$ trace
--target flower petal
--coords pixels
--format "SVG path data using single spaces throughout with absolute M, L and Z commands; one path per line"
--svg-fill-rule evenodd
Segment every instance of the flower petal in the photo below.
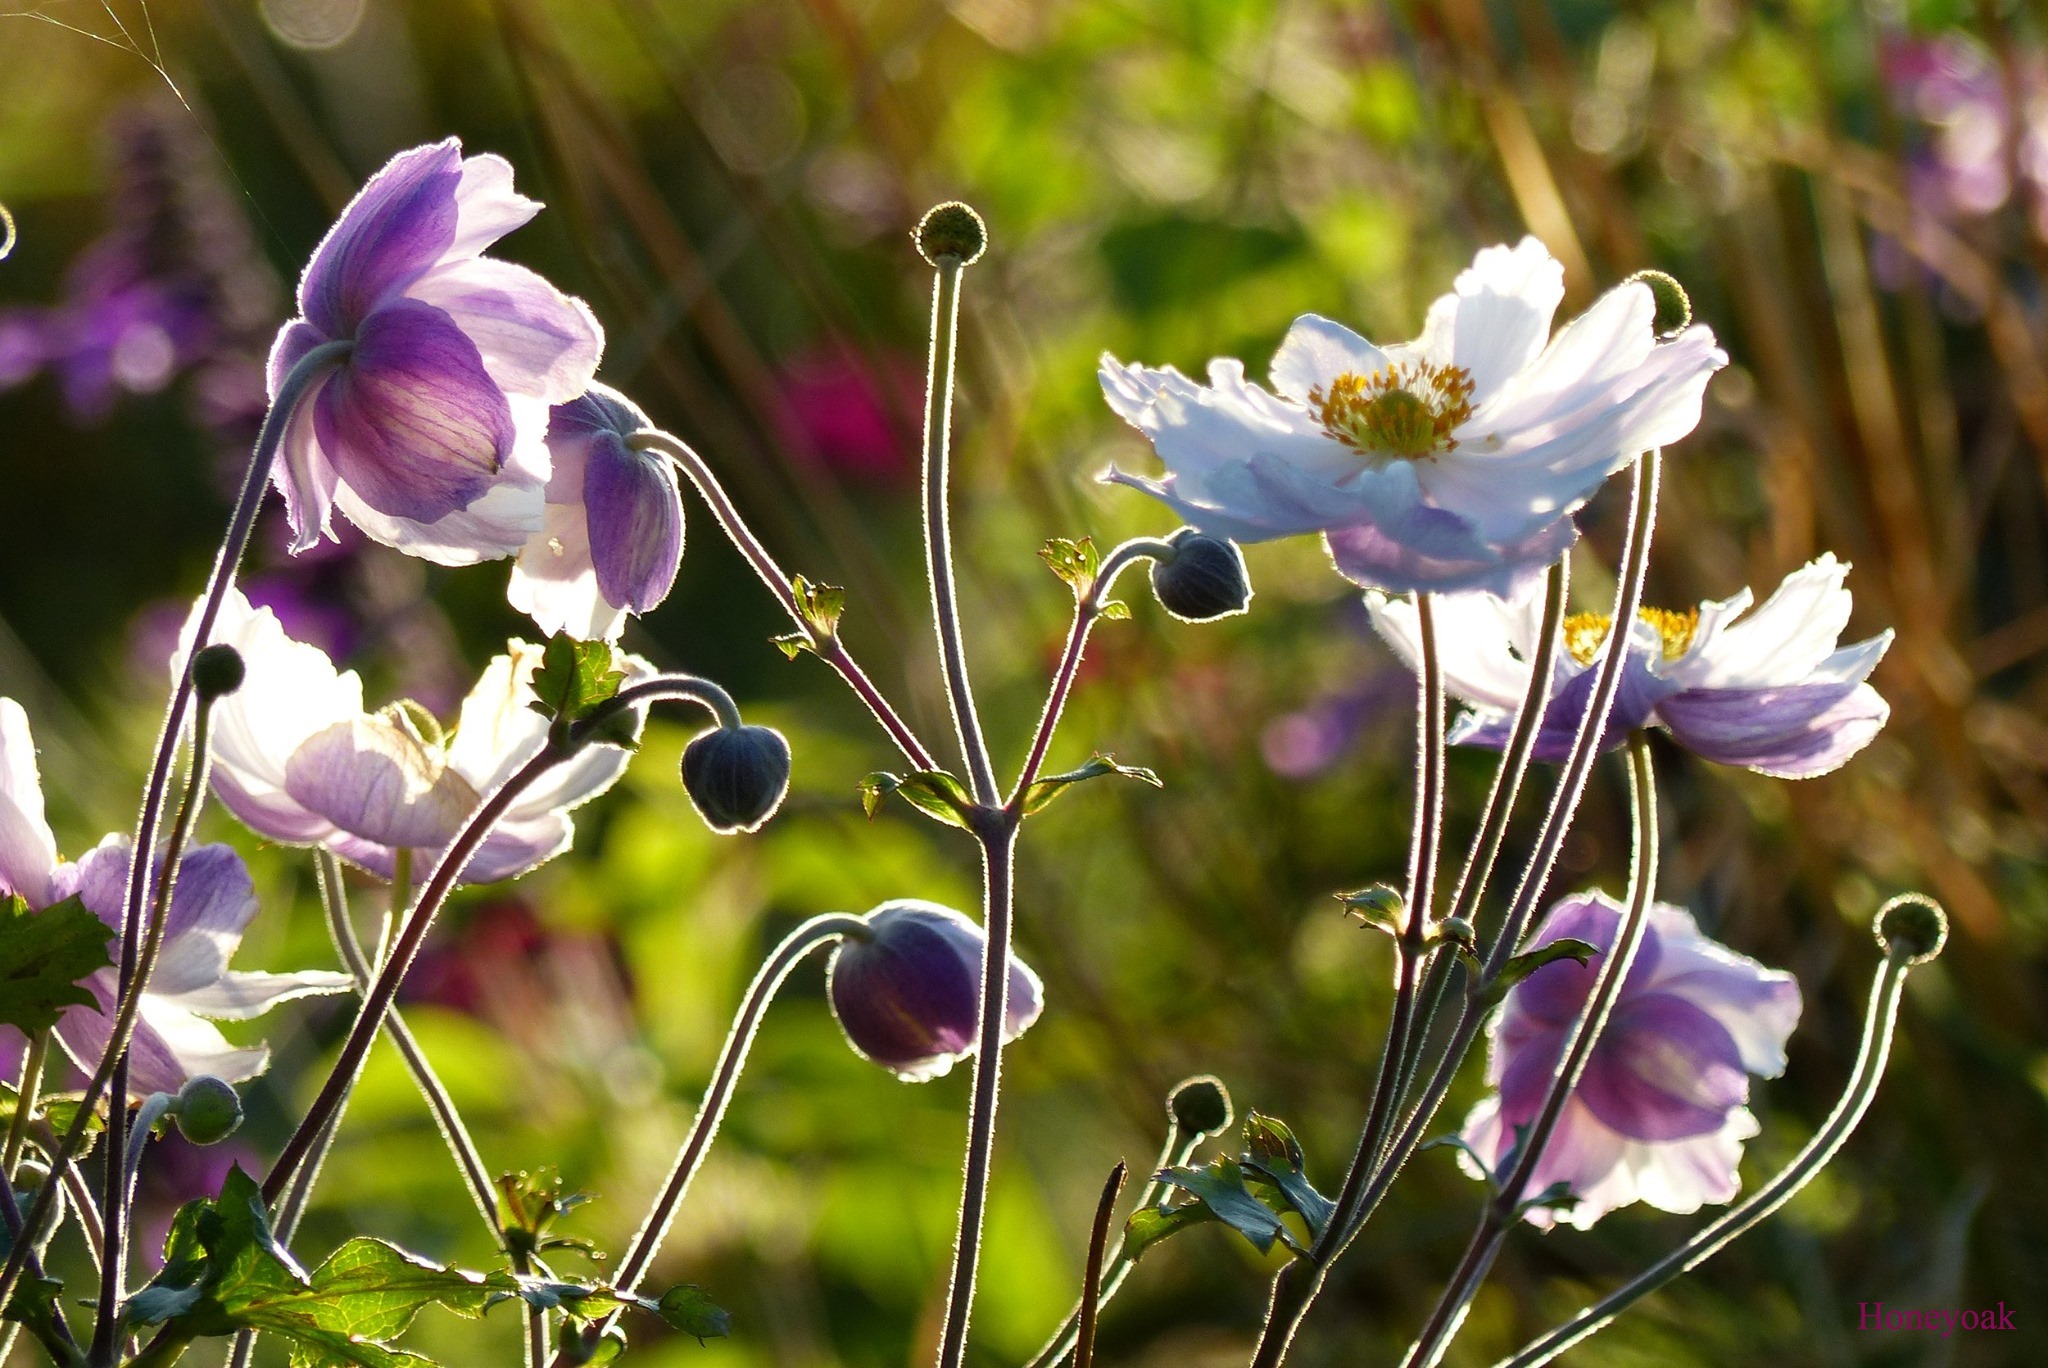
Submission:
M 383 514 L 429 525 L 476 502 L 491 488 L 511 449 L 515 429 L 504 394 L 486 372 L 476 345 L 445 312 L 414 300 L 400 299 L 381 306 L 362 324 L 351 360 L 324 384 L 314 408 L 317 438 L 339 476 L 364 504 Z
M 452 262 L 410 285 L 407 295 L 446 312 L 479 349 L 485 371 L 502 390 L 530 395 L 549 404 L 560 404 L 581 395 L 590 385 L 603 350 L 603 330 L 587 306 L 525 267 L 488 258 Z
M 516 450 L 503 476 L 483 496 L 466 507 L 430 523 L 386 515 L 368 506 L 344 483 L 337 492 L 336 504 L 349 520 L 375 540 L 422 559 L 449 566 L 463 566 L 514 555 L 544 522 L 543 479 L 525 475 Z
M 444 254 L 444 259 L 473 258 L 502 237 L 534 218 L 543 206 L 538 202 L 513 192 L 513 168 L 503 157 L 487 153 L 463 159 L 454 195 L 458 218 L 455 235 Z
M 1660 904 L 1652 910 L 1663 953 L 1656 973 L 1645 985 L 1654 992 L 1683 998 L 1714 1016 L 1736 1043 L 1746 1071 L 1764 1077 L 1778 1077 L 1786 1066 L 1785 1044 L 1796 1025 L 1802 1009 L 1801 993 L 1793 975 L 1764 966 L 1702 935 L 1689 911 Z
M 1447 693 L 1461 700 L 1511 715 L 1521 706 L 1528 688 L 1533 639 L 1542 622 L 1542 595 L 1521 594 L 1511 601 L 1489 593 L 1445 593 L 1434 604 L 1439 664 Z M 1420 670 L 1420 624 L 1413 601 L 1370 593 L 1365 597 L 1370 618 L 1377 633 L 1412 672 Z
M 196 991 L 219 980 L 258 906 L 253 883 L 239 853 L 225 844 L 193 846 L 181 859 L 159 958 L 149 984 L 150 992 L 173 995 Z
M 454 243 L 459 219 L 455 193 L 462 177 L 459 141 L 453 138 L 398 154 L 364 185 L 315 249 L 299 285 L 300 312 L 329 337 L 349 336 L 372 310 L 432 268 Z
M 331 377 L 318 379 L 301 398 L 282 437 L 270 478 L 284 499 L 288 521 L 294 535 L 289 550 L 296 555 L 311 549 L 324 536 L 331 538 L 331 511 L 339 479 L 319 441 L 314 413 L 320 394 Z M 280 330 L 273 344 L 268 363 L 268 392 L 274 400 L 284 377 L 297 362 L 325 339 L 319 330 L 302 320 L 293 320 Z
M 1635 1141 L 1662 1142 L 1718 1132 L 1729 1109 L 1747 1100 L 1748 1078 L 1735 1040 L 1714 1016 L 1678 996 L 1644 991 L 1619 1002 L 1574 1092 L 1605 1125 Z
M 338 994 L 354 988 L 352 976 L 332 971 L 307 970 L 285 973 L 226 971 L 204 985 L 184 992 L 160 994 L 173 1000 L 175 1006 L 191 1014 L 214 1020 L 246 1020 L 263 1014 L 283 1002 L 309 996 Z
M 1676 1214 L 1689 1214 L 1709 1203 L 1727 1203 L 1740 1191 L 1739 1165 L 1744 1142 L 1757 1134 L 1760 1128 L 1748 1108 L 1736 1107 L 1717 1131 L 1673 1142 L 1640 1147 L 1640 1154 L 1632 1156 L 1639 1199 L 1658 1209 Z
M 20 895 L 33 907 L 48 905 L 50 877 L 58 863 L 54 835 L 47 824 L 36 756 L 26 713 L 14 699 L 0 697 L 0 891 Z
M 581 498 L 588 520 L 588 541 L 598 584 L 606 600 L 640 615 L 662 603 L 674 583 L 683 549 L 683 511 L 676 473 L 668 461 L 656 455 L 634 451 L 614 435 L 595 438 L 589 449 Z
M 1656 720 L 1669 729 L 1674 739 L 1703 758 L 1783 778 L 1811 778 L 1837 769 L 1870 742 L 1889 720 L 1889 704 L 1868 684 L 1819 683 L 1781 687 L 1689 690 L 1658 702 Z
M 582 503 L 547 503 L 542 527 L 530 537 L 518 555 L 508 583 L 507 598 L 513 608 L 531 617 L 542 632 L 550 636 L 561 631 L 581 640 L 615 640 L 623 629 L 628 611 L 610 601 L 601 590 L 589 543 L 589 518 Z
M 1563 268 L 1539 239 L 1529 235 L 1514 247 L 1494 246 L 1482 249 L 1454 284 L 1455 307 L 1450 361 L 1467 371 L 1473 383 L 1475 402 L 1482 402 L 1536 359 L 1549 337 L 1552 319 L 1564 293 Z
M 1803 683 L 1834 651 L 1851 615 L 1853 600 L 1844 583 L 1850 566 L 1825 553 L 1785 578 L 1762 606 L 1698 643 L 1684 661 L 1684 682 L 1692 688 L 1756 688 Z
M 1570 518 L 1558 518 L 1508 545 L 1487 542 L 1475 525 L 1456 513 L 1425 504 L 1417 500 L 1403 516 L 1331 529 L 1325 537 L 1338 570 L 1355 583 L 1392 591 L 1458 592 L 1480 590 L 1511 598 L 1523 596 L 1537 583 L 1544 570 L 1575 543 L 1579 533 Z M 1390 469 L 1409 469 L 1407 462 Z
M 1274 391 L 1301 404 L 1309 404 L 1311 392 L 1326 388 L 1337 376 L 1348 373 L 1367 377 L 1389 366 L 1389 358 L 1385 352 L 1345 326 L 1316 314 L 1304 314 L 1294 322 L 1268 368 Z
M 335 723 L 312 737 L 295 751 L 286 766 L 286 790 L 295 801 L 343 830 L 379 844 L 395 846 L 440 846 L 450 841 L 479 803 L 478 793 L 436 750 L 382 715 Z

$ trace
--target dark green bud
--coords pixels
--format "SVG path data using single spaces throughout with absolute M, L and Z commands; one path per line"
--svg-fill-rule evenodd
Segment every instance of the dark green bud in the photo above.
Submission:
M 236 648 L 225 643 L 213 643 L 201 649 L 193 659 L 192 674 L 195 689 L 202 700 L 210 701 L 233 693 L 241 687 L 246 673 L 244 661 Z
M 1655 303 L 1653 329 L 1658 339 L 1668 339 L 1683 331 L 1692 321 L 1692 310 L 1688 294 L 1674 277 L 1658 270 L 1645 270 L 1630 276 L 1627 283 L 1642 283 L 1650 289 Z
M 1948 920 L 1940 904 L 1924 894 L 1909 893 L 1894 897 L 1883 905 L 1876 916 L 1873 927 L 1879 945 L 1889 954 L 1904 954 L 1909 964 L 1918 965 L 1930 961 L 1941 952 L 1948 935 Z
M 984 251 L 987 241 L 986 224 L 973 208 L 959 201 L 949 201 L 933 207 L 919 221 L 914 236 L 919 252 L 935 268 L 943 258 L 952 258 L 963 266 L 973 263 Z
M 1247 611 L 1253 592 L 1241 553 L 1233 542 L 1183 526 L 1167 539 L 1174 549 L 1173 554 L 1155 559 L 1149 572 L 1155 597 L 1168 612 L 1186 622 L 1204 622 Z
M 1471 921 L 1462 917 L 1449 917 L 1438 920 L 1435 927 L 1437 938 L 1468 952 L 1473 951 L 1476 941 L 1476 929 Z
M 787 792 L 791 771 L 791 751 L 781 733 L 763 726 L 744 725 L 734 728 L 717 727 L 700 734 L 684 748 L 680 773 L 692 804 L 712 829 L 722 834 L 756 830 L 773 814 Z
M 181 1134 L 190 1142 L 204 1146 L 219 1143 L 234 1133 L 243 1121 L 243 1110 L 239 1096 L 233 1087 L 217 1077 L 202 1075 L 190 1079 L 177 1094 L 169 1109 Z
M 1185 1080 L 1176 1086 L 1167 1099 L 1169 1116 L 1182 1130 L 1202 1135 L 1216 1135 L 1228 1129 L 1233 1120 L 1231 1100 L 1223 1083 L 1215 1076 L 1201 1075 Z

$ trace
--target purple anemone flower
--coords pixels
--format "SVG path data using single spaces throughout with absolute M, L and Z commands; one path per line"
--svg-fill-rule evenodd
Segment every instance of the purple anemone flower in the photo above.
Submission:
M 835 949 L 828 969 L 830 1001 L 837 1020 L 855 1051 L 911 1082 L 939 1077 L 976 1050 L 986 937 L 981 928 L 957 911 L 922 900 L 893 900 L 867 913 L 868 933 L 849 936 Z M 1004 1040 L 1016 1039 L 1037 1019 L 1042 1007 L 1042 984 L 1034 971 L 1012 955 Z
M 1750 613 L 1750 591 L 1684 612 L 1645 607 L 1631 627 L 1620 686 L 1602 743 L 1618 748 L 1632 732 L 1655 725 L 1702 758 L 1783 778 L 1809 778 L 1837 769 L 1872 740 L 1890 717 L 1887 702 L 1865 681 L 1892 642 L 1892 632 L 1837 648 L 1854 604 L 1844 582 L 1849 567 L 1828 554 L 1791 573 L 1761 607 Z M 1541 594 L 1532 590 L 1510 601 L 1487 594 L 1444 595 L 1435 608 L 1446 690 L 1472 706 L 1450 730 L 1453 743 L 1503 749 L 1525 693 L 1541 620 Z M 1535 755 L 1553 763 L 1566 758 L 1597 679 L 1596 664 L 1611 625 L 1605 614 L 1576 614 L 1563 619 L 1551 702 L 1539 729 Z M 1412 669 L 1418 660 L 1420 635 L 1415 607 L 1406 601 L 1367 596 L 1374 627 Z
M 531 219 L 541 206 L 513 192 L 511 167 L 495 155 L 463 158 L 457 139 L 399 153 L 362 188 L 316 250 L 298 287 L 299 316 L 279 331 L 268 364 L 272 396 L 290 367 L 324 341 L 351 340 L 355 350 L 299 405 L 274 474 L 301 552 L 328 534 L 334 509 L 379 541 L 438 563 L 458 565 L 513 555 L 541 525 L 550 464 L 544 439 L 548 406 L 569 401 L 588 388 L 602 350 L 602 331 L 587 307 L 529 270 L 480 255 L 497 239 Z
M 228 964 L 257 908 L 253 884 L 238 854 L 223 844 L 190 848 L 180 862 L 160 956 L 144 993 L 131 1047 L 130 1090 L 135 1096 L 177 1091 L 190 1078 L 207 1074 L 234 1083 L 256 1076 L 268 1063 L 266 1047 L 233 1048 L 211 1022 L 249 1019 L 295 997 L 342 992 L 353 984 L 347 976 L 331 972 L 259 973 L 230 970 Z M 117 926 L 123 913 L 131 847 L 127 836 L 110 835 L 75 864 L 61 861 L 47 821 L 27 716 L 14 700 L 0 697 L 0 893 L 19 895 L 35 910 L 75 896 L 110 926 Z M 83 982 L 100 1005 L 68 1007 L 56 1025 L 57 1040 L 82 1069 L 92 1070 L 107 1045 L 117 1000 L 117 971 L 105 967 Z
M 1688 911 L 1661 902 L 1652 906 L 1642 944 L 1580 1083 L 1569 1097 L 1527 1189 L 1532 1194 L 1565 1182 L 1578 1201 L 1562 1211 L 1532 1208 L 1527 1219 L 1545 1227 L 1555 1219 L 1585 1229 L 1611 1210 L 1639 1201 L 1673 1213 L 1691 1213 L 1707 1202 L 1727 1202 L 1739 1189 L 1738 1165 L 1744 1141 L 1758 1132 L 1748 1107 L 1749 1076 L 1776 1077 L 1785 1069 L 1784 1045 L 1802 1010 L 1800 992 L 1791 975 L 1766 968 L 1703 936 Z M 1480 1161 L 1496 1173 L 1517 1142 L 1516 1128 L 1533 1124 L 1555 1074 L 1570 1029 L 1585 1007 L 1602 957 L 1614 944 L 1622 916 L 1620 905 L 1596 892 L 1565 898 L 1550 909 L 1530 945 L 1572 936 L 1601 948 L 1587 965 L 1561 959 L 1538 969 L 1512 989 L 1492 1025 L 1486 1080 L 1498 1090 L 1470 1113 L 1461 1137 Z
M 1646 282 L 1624 282 L 1552 337 L 1551 320 L 1564 292 L 1562 267 L 1533 236 L 1514 247 L 1487 247 L 1432 306 L 1419 339 L 1383 348 L 1316 314 L 1298 318 L 1271 363 L 1272 391 L 1247 381 L 1241 361 L 1212 360 L 1206 386 L 1179 373 L 1101 358 L 1100 381 L 1109 406 L 1150 440 L 1167 472 L 1157 479 L 1110 469 L 1104 478 L 1151 494 L 1202 532 L 1244 543 L 1322 532 L 1340 572 L 1363 586 L 1396 591 L 1489 588 L 1508 593 L 1563 553 L 1578 535 L 1570 516 L 1611 475 L 1649 448 L 1676 442 L 1697 426 L 1706 382 L 1727 360 L 1704 325 L 1658 340 L 1658 301 Z
M 641 615 L 661 604 L 674 584 L 683 548 L 683 513 L 676 472 L 660 453 L 634 449 L 626 439 L 653 428 L 645 414 L 621 393 L 594 383 L 588 392 L 551 410 L 546 437 L 554 468 L 547 487 L 544 524 L 521 549 L 508 586 L 508 600 L 547 633 L 563 632 L 583 640 L 616 639 L 628 614 Z
M 214 704 L 212 788 L 223 804 L 253 831 L 284 844 L 323 847 L 381 878 L 393 878 L 398 851 L 410 851 L 414 870 L 429 870 L 484 799 L 541 749 L 548 731 L 548 720 L 530 708 L 542 648 L 516 640 L 489 663 L 463 703 L 451 736 L 417 703 L 403 702 L 366 713 L 360 680 L 353 671 L 339 671 L 319 648 L 288 637 L 273 613 L 229 592 L 212 638 L 239 651 L 247 672 L 241 688 Z M 479 884 L 515 877 L 569 848 L 574 830 L 569 811 L 606 790 L 625 769 L 627 753 L 617 746 L 594 745 L 549 771 L 514 800 L 471 859 L 462 881 Z M 646 661 L 623 657 L 629 678 L 653 673 Z M 171 665 L 180 670 L 185 648 L 182 644 Z M 183 638 L 190 643 L 197 606 Z

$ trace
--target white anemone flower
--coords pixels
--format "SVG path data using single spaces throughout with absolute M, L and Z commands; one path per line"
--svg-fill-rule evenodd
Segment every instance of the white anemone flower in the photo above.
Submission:
M 393 878 L 398 851 L 411 851 L 413 870 L 430 869 L 481 802 L 541 749 L 549 722 L 527 705 L 537 701 L 530 682 L 543 648 L 516 640 L 490 662 L 461 706 L 457 727 L 448 735 L 416 704 L 400 703 L 366 713 L 360 678 L 352 671 L 339 671 L 319 648 L 290 638 L 269 609 L 253 609 L 238 591 L 228 594 L 212 639 L 236 647 L 247 669 L 242 687 L 213 705 L 212 782 L 217 797 L 252 830 L 285 844 L 322 847 L 382 878 Z M 605 791 L 624 771 L 628 754 L 616 746 L 592 745 L 544 775 L 516 798 L 471 858 L 463 882 L 482 883 L 514 878 L 567 849 L 574 833 L 569 811 Z M 624 656 L 630 678 L 653 673 L 646 661 Z
M 1167 472 L 1157 480 L 1111 468 L 1104 478 L 1146 491 L 1204 532 L 1245 542 L 1322 532 L 1340 571 L 1363 586 L 1395 591 L 1488 588 L 1507 593 L 1560 555 L 1577 537 L 1571 518 L 1605 479 L 1649 449 L 1678 441 L 1697 426 L 1706 380 L 1727 361 L 1708 327 L 1691 326 L 1660 342 L 1652 289 L 1640 280 L 1619 285 L 1552 338 L 1551 321 L 1563 294 L 1562 266 L 1531 236 L 1515 247 L 1487 247 L 1432 306 L 1419 339 L 1382 348 L 1328 318 L 1305 314 L 1294 324 L 1271 364 L 1272 392 L 1246 380 L 1240 360 L 1214 359 L 1204 386 L 1173 370 L 1123 364 L 1105 353 L 1099 375 L 1109 405 L 1150 439 Z

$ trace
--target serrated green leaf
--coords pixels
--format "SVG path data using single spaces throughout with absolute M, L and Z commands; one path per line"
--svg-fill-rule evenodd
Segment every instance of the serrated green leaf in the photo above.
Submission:
M 809 634 L 806 645 L 813 649 L 824 646 L 837 638 L 837 627 L 845 609 L 846 593 L 843 587 L 811 582 L 800 574 L 792 579 L 791 587 L 798 616 Z
M 1264 1253 L 1269 1252 L 1277 1239 L 1298 1254 L 1305 1252 L 1273 1208 L 1260 1200 L 1247 1185 L 1242 1168 L 1236 1160 L 1223 1155 L 1203 1169 L 1173 1168 L 1160 1171 L 1158 1181 L 1187 1192 Z
M 500 1221 L 503 1232 L 522 1254 L 530 1254 L 544 1248 L 564 1247 L 577 1248 L 588 1242 L 552 1240 L 548 1236 L 555 1220 L 570 1211 L 593 1200 L 592 1194 L 568 1190 L 559 1170 L 550 1165 L 531 1171 L 501 1174 L 498 1180 Z
M 1385 884 L 1376 884 L 1357 891 L 1336 895 L 1349 914 L 1368 926 L 1399 937 L 1404 925 L 1407 905 L 1403 892 Z
M 616 666 L 614 649 L 604 641 L 581 641 L 558 631 L 544 644 L 541 663 L 532 674 L 531 687 L 537 699 L 528 707 L 546 717 L 576 721 L 616 694 L 625 676 Z
M 1097 616 L 1103 620 L 1114 621 L 1126 621 L 1132 618 L 1132 610 L 1124 600 L 1106 600 L 1097 607 Z
M 1121 765 L 1111 755 L 1097 754 L 1078 769 L 1036 780 L 1026 791 L 1022 807 L 1024 814 L 1029 815 L 1039 812 L 1071 785 L 1110 775 L 1125 777 L 1157 788 L 1164 786 L 1155 772 L 1145 768 Z
M 1289 1127 L 1276 1118 L 1253 1112 L 1246 1117 L 1245 1131 L 1249 1151 L 1244 1166 L 1270 1178 L 1290 1208 L 1302 1217 L 1313 1236 L 1320 1236 L 1334 1209 L 1334 1203 L 1320 1193 L 1306 1177 L 1304 1151 Z
M 701 1342 L 706 1339 L 727 1337 L 730 1330 L 730 1314 L 714 1303 L 703 1289 L 689 1284 L 681 1284 L 664 1293 L 657 1301 L 656 1313 L 672 1328 L 696 1338 Z
M 75 1117 L 82 1099 L 82 1093 L 68 1092 L 56 1094 L 44 1093 L 39 1095 L 32 1121 L 40 1120 L 58 1135 L 66 1134 Z M 12 1084 L 0 1083 L 0 1134 L 12 1126 L 18 1100 L 16 1089 Z M 82 1144 L 77 1158 L 90 1154 L 94 1143 L 104 1127 L 103 1119 L 96 1110 L 87 1120 Z M 5 1241 L 5 1233 L 0 1231 L 0 1243 Z
M 1099 553 L 1090 536 L 1078 539 L 1052 538 L 1037 553 L 1058 577 L 1072 588 L 1077 600 L 1084 598 L 1093 587 L 1100 565 Z
M 771 637 L 771 642 L 790 660 L 795 660 L 797 656 L 807 651 L 814 651 L 814 647 L 809 636 L 803 633 L 791 633 Z
M 914 771 L 902 776 L 880 771 L 864 776 L 859 785 L 864 812 L 871 820 L 889 794 L 898 794 L 914 807 L 942 823 L 971 830 L 975 805 L 964 784 L 955 776 L 943 770 Z
M 62 1342 L 56 1332 L 56 1306 L 63 1289 L 62 1281 L 43 1277 L 33 1277 L 24 1272 L 19 1278 L 4 1310 L 0 1312 L 0 1322 L 11 1321 L 22 1325 L 55 1356 Z
M 1217 1220 L 1216 1214 L 1201 1202 L 1191 1202 L 1173 1208 L 1142 1207 L 1133 1213 L 1126 1223 L 1124 1233 L 1124 1252 L 1134 1260 L 1159 1241 L 1191 1226 Z
M 97 999 L 78 983 L 112 963 L 106 946 L 114 931 L 75 896 L 36 912 L 20 896 L 10 895 L 0 901 L 0 1025 L 10 1025 L 33 1037 L 53 1027 L 65 1008 L 75 1006 L 98 1008 Z

